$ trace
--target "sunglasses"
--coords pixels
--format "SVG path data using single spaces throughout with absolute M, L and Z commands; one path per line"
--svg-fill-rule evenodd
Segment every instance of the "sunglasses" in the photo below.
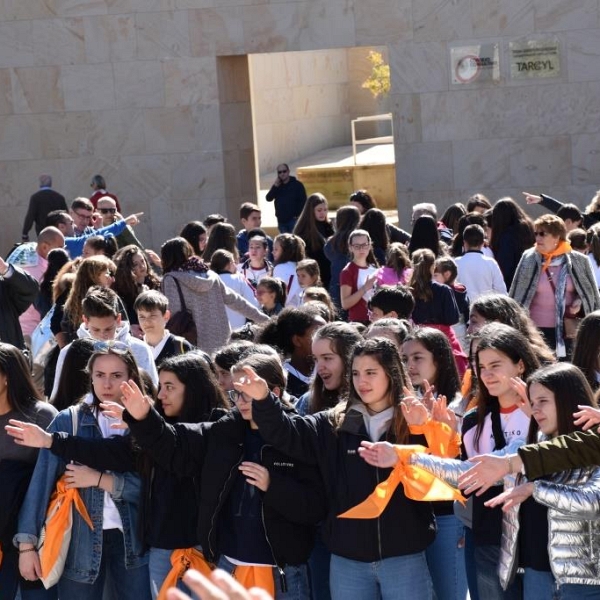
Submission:
M 288 172 L 288 170 L 278 170 L 277 173 L 280 174 L 284 174 Z
M 130 347 L 126 344 L 120 341 L 116 340 L 99 340 L 94 343 L 93 348 L 94 351 L 103 351 L 108 350 L 115 351 L 118 353 L 125 353 L 130 351 Z
M 103 214 L 115 214 L 116 212 L 116 208 L 98 208 L 99 212 Z
M 549 235 L 549 233 L 544 231 L 535 231 L 534 233 L 535 237 L 542 237 L 542 238 L 548 235 Z

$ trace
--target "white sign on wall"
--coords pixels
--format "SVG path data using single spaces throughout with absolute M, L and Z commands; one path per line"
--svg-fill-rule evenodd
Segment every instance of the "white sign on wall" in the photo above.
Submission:
M 510 42 L 509 47 L 510 73 L 511 79 L 542 78 L 558 77 L 560 74 L 560 52 L 559 43 L 556 38 L 552 37 L 544 40 L 532 40 L 524 42 Z
M 452 85 L 461 85 L 479 83 L 487 83 L 500 81 L 499 43 L 487 43 L 474 45 L 453 47 L 450 51 L 451 65 L 451 81 Z

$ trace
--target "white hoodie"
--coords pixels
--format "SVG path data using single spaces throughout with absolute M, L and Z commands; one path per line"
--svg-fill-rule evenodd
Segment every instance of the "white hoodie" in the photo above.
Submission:
M 129 322 L 123 321 L 115 333 L 114 341 L 118 341 L 128 345 L 136 361 L 138 367 L 147 371 L 155 385 L 158 385 L 158 375 L 151 348 L 148 344 L 130 335 L 129 330 Z M 67 344 L 60 352 L 56 366 L 54 383 L 52 391 L 51 398 L 54 398 L 57 392 L 59 379 L 66 354 L 71 344 Z M 90 338 L 92 337 L 83 323 L 77 331 L 78 338 Z

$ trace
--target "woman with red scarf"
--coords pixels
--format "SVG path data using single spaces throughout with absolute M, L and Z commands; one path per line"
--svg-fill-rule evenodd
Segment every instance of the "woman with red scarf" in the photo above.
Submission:
M 535 234 L 535 246 L 524 252 L 516 271 L 510 291 L 510 296 L 528 310 L 533 321 L 544 336 L 559 360 L 563 360 L 569 355 L 577 319 L 586 315 L 600 307 L 600 298 L 594 276 L 586 256 L 571 249 L 570 244 L 566 240 L 566 228 L 562 219 L 554 215 L 547 214 L 537 219 L 534 224 Z

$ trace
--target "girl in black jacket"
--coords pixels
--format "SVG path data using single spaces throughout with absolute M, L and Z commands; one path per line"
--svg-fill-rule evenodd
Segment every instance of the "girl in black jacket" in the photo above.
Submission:
M 303 417 L 292 416 L 286 413 L 277 398 L 269 392 L 266 382 L 250 369 L 245 369 L 244 377 L 236 377 L 235 388 L 254 399 L 253 417 L 265 439 L 294 458 L 301 458 L 318 465 L 322 473 L 329 502 L 329 510 L 324 529 L 325 541 L 332 553 L 331 566 L 331 595 L 334 600 L 430 600 L 432 587 L 424 552 L 435 536 L 435 525 L 430 503 L 409 500 L 399 485 L 382 514 L 374 519 L 337 518 L 340 514 L 364 501 L 378 484 L 388 478 L 390 470 L 373 467 L 361 460 L 358 449 L 363 440 L 386 440 L 398 443 L 423 443 L 423 437 L 410 434 L 405 410 L 400 409 L 404 387 L 411 387 L 395 345 L 387 339 L 375 338 L 360 343 L 354 348 L 349 401 L 330 410 Z
M 229 414 L 215 423 L 168 425 L 134 386 L 123 386 L 127 409 L 124 417 L 136 439 L 162 467 L 182 475 L 201 474 L 198 533 L 206 558 L 234 575 L 246 585 L 270 585 L 276 599 L 304 600 L 310 597 L 306 563 L 314 543 L 314 526 L 325 516 L 323 486 L 316 469 L 279 451 L 264 442 L 254 423 L 251 396 L 235 391 L 230 394 L 236 406 Z M 243 377 L 245 367 L 261 374 L 268 382 L 268 389 L 279 399 L 285 387 L 285 377 L 279 358 L 273 355 L 253 354 L 232 368 L 234 381 Z M 291 406 L 281 410 L 292 412 Z

